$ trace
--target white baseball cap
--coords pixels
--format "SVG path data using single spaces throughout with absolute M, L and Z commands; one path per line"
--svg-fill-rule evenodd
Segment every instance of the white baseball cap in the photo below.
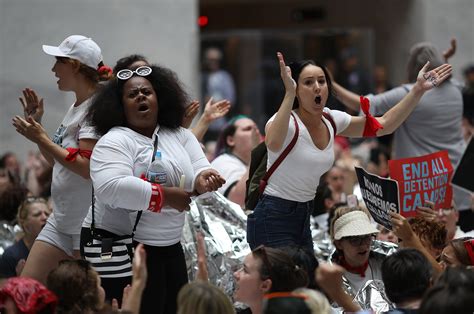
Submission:
M 349 212 L 343 215 L 336 220 L 334 224 L 334 239 L 339 240 L 344 237 L 359 236 L 380 233 L 377 229 L 371 222 L 367 214 L 362 211 L 357 210 L 355 211 Z
M 100 47 L 90 38 L 80 35 L 73 35 L 66 38 L 59 46 L 55 46 L 43 45 L 42 47 L 44 52 L 49 55 L 59 57 L 65 57 L 77 60 L 86 65 L 94 69 L 97 69 L 99 65 L 103 60 Z

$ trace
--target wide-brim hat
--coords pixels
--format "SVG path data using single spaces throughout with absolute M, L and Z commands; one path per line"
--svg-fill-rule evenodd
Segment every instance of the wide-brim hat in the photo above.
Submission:
M 345 237 L 358 236 L 373 234 L 380 232 L 376 228 L 371 222 L 368 216 L 365 212 L 357 210 L 345 214 L 340 217 L 335 221 L 334 226 L 334 239 L 339 240 Z

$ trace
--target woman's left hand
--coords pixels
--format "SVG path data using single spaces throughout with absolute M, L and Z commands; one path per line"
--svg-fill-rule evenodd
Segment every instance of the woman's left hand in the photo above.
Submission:
M 208 169 L 203 171 L 202 171 L 196 179 L 195 184 L 195 190 L 200 194 L 208 192 L 215 191 L 219 188 L 225 183 L 225 179 L 222 177 L 220 175 L 216 170 L 212 169 Z
M 12 124 L 16 129 L 16 131 L 31 141 L 38 144 L 40 140 L 45 137 L 48 138 L 48 136 L 45 130 L 42 125 L 35 121 L 32 117 L 28 117 L 26 120 L 16 115 L 12 120 Z
M 196 116 L 199 111 L 200 104 L 198 100 L 194 100 L 186 107 L 185 112 L 182 123 L 182 127 L 187 128 L 189 128 L 193 120 Z
M 427 72 L 430 63 L 428 61 L 418 74 L 417 79 L 416 85 L 422 90 L 426 91 L 431 89 L 437 86 L 447 79 L 451 75 L 452 71 L 452 66 L 448 64 L 444 64 L 432 70 Z

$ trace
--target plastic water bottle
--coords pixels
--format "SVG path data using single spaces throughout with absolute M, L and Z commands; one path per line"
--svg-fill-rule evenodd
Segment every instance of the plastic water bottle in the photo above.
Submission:
M 168 180 L 168 172 L 166 167 L 163 163 L 161 151 L 156 151 L 155 155 L 155 159 L 150 165 L 148 169 L 146 177 L 149 182 L 156 183 L 166 186 L 166 184 Z

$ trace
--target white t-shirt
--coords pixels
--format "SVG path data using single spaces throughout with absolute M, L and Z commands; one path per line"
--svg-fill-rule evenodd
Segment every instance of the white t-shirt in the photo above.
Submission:
M 155 134 L 152 139 L 125 127 L 115 127 L 102 137 L 95 146 L 91 160 L 91 176 L 95 191 L 96 198 L 95 207 L 95 227 L 106 230 L 118 235 L 131 234 L 137 211 L 143 211 L 142 215 L 135 234 L 135 239 L 147 245 L 160 246 L 172 245 L 180 241 L 185 215 L 170 207 L 163 207 L 160 213 L 154 213 L 147 210 L 151 195 L 151 184 L 139 178 L 145 174 L 151 161 L 153 154 Z M 158 135 L 158 148 L 162 153 L 162 161 L 169 166 L 169 170 L 175 172 L 170 177 L 179 178 L 185 174 L 184 190 L 193 191 L 195 179 L 198 174 L 210 166 L 196 138 L 189 130 L 182 128 L 177 130 L 157 129 Z M 82 225 L 90 228 L 92 217 L 91 209 Z
M 381 267 L 383 261 L 383 257 L 375 257 L 371 256 L 369 259 L 369 264 L 365 272 L 365 277 L 360 276 L 359 274 L 355 274 L 347 271 L 345 271 L 343 275 L 347 279 L 349 284 L 353 290 L 354 293 L 356 293 L 365 285 L 368 280 L 373 280 L 375 279 L 382 280 Z
M 240 180 L 242 176 L 246 173 L 247 167 L 243 161 L 234 155 L 226 153 L 220 155 L 211 162 L 211 167 L 218 171 L 222 177 L 226 180 L 226 183 L 217 191 L 224 195 L 230 187 L 234 186 L 236 182 Z
M 264 194 L 270 195 L 293 201 L 306 202 L 314 199 L 315 194 L 321 176 L 330 169 L 334 162 L 334 130 L 329 121 L 323 117 L 323 120 L 328 128 L 330 135 L 330 141 L 326 148 L 322 150 L 316 147 L 313 142 L 308 130 L 295 112 L 293 111 L 299 126 L 299 135 L 296 144 L 272 175 L 265 189 Z M 268 151 L 267 171 L 288 145 L 292 139 L 295 133 L 295 127 L 293 118 L 290 118 L 288 131 L 281 149 L 277 152 Z M 329 113 L 333 119 L 336 125 L 338 134 L 346 129 L 352 117 L 345 112 L 324 108 L 324 112 Z M 275 119 L 275 115 L 270 118 L 267 124 Z
M 56 221 L 58 230 L 67 234 L 80 234 L 81 225 L 86 215 L 91 202 L 91 197 L 92 185 L 91 180 L 87 180 L 63 166 L 60 162 L 55 162 L 53 169 L 51 190 L 52 198 L 53 214 Z M 73 104 L 69 109 L 61 124 L 53 135 L 52 141 L 63 148 L 79 148 L 79 139 L 98 139 L 99 137 L 91 126 L 85 124 L 84 118 L 91 103 L 89 99 L 76 107 Z

